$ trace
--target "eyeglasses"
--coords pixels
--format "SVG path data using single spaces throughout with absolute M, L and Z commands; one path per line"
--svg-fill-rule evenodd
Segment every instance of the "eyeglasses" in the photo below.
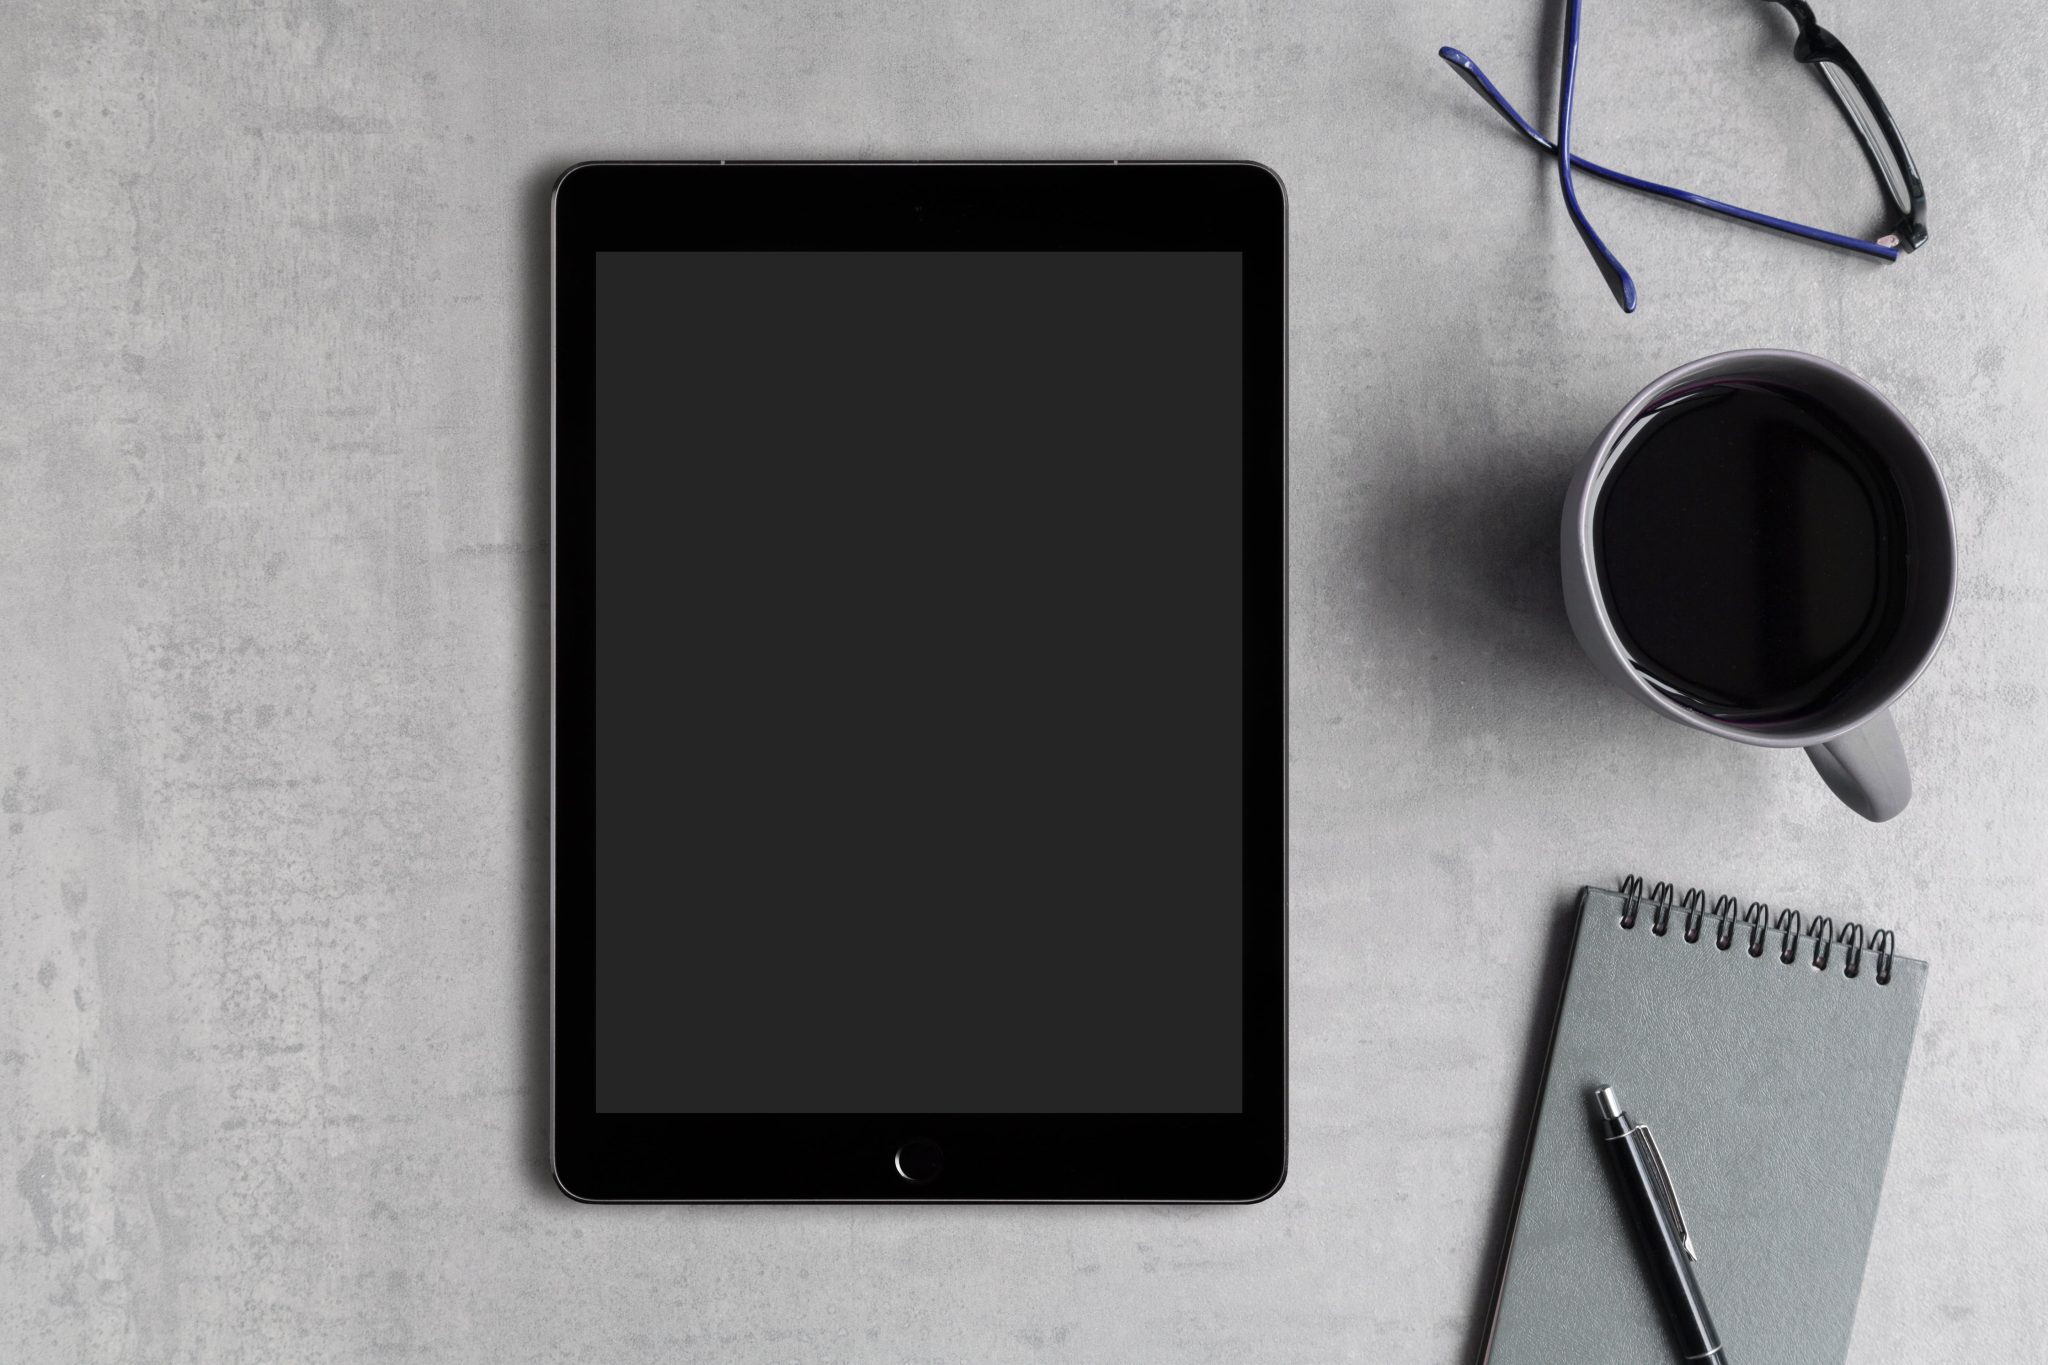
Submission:
M 1475 62 L 1456 48 L 1443 47 L 1438 54 L 1520 134 L 1558 161 L 1560 186 L 1570 217 L 1616 299 L 1625 311 L 1633 312 L 1638 298 L 1633 280 L 1593 228 L 1579 204 L 1572 173 L 1576 170 L 1631 189 L 1653 194 L 1804 239 L 1888 260 L 1922 246 L 1927 239 L 1924 190 L 1917 169 L 1891 114 L 1861 66 L 1837 38 L 1819 25 L 1805 0 L 1774 0 L 1790 12 L 1800 29 L 1792 50 L 1796 61 L 1817 68 L 1835 102 L 1858 137 L 1896 216 L 1890 230 L 1871 241 L 1801 224 L 1601 166 L 1571 152 L 1581 0 L 1567 0 L 1557 141 L 1547 139 L 1505 99 Z

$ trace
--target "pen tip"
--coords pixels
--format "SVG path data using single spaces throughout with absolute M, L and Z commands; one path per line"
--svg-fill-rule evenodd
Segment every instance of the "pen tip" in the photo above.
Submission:
M 1613 1087 L 1602 1086 L 1596 1089 L 1594 1097 L 1602 1118 L 1611 1120 L 1620 1117 L 1622 1111 Z

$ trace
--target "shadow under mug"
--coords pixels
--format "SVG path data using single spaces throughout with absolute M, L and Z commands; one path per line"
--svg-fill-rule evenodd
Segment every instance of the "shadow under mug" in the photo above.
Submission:
M 1693 361 L 1664 375 L 1641 390 L 1601 432 L 1566 493 L 1561 534 L 1563 585 L 1569 619 L 1582 647 L 1600 670 L 1650 708 L 1687 726 L 1742 743 L 1775 748 L 1803 748 L 1831 791 L 1869 821 L 1887 821 L 1910 802 L 1911 782 L 1905 752 L 1888 709 L 1925 669 L 1943 637 L 1953 601 L 1955 577 L 1954 527 L 1944 484 L 1929 452 L 1905 418 L 1865 380 L 1832 362 L 1799 352 L 1754 349 L 1728 352 Z M 1824 408 L 1862 438 L 1893 482 L 1903 506 L 1908 559 L 1901 620 L 1888 645 L 1820 705 L 1789 719 L 1735 724 L 1697 711 L 1651 683 L 1634 663 L 1614 624 L 1595 554 L 1595 515 L 1602 488 L 1623 455 L 1640 419 L 1674 392 L 1713 383 L 1747 380 L 1795 392 Z

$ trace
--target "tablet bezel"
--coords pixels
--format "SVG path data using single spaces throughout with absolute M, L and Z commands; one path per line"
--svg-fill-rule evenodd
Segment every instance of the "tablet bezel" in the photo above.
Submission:
M 1255 1202 L 1284 1180 L 1286 1139 L 1284 642 L 1285 202 L 1279 179 L 1256 163 L 669 163 L 582 163 L 557 181 L 552 204 L 554 407 L 552 578 L 552 1168 L 558 1184 L 575 1199 L 600 1202 Z M 600 1114 L 595 1105 L 595 907 L 588 889 L 594 874 L 594 612 L 563 606 L 589 600 L 594 581 L 594 255 L 601 250 L 1220 250 L 1242 252 L 1244 291 L 1246 793 L 1243 1113 L 1227 1115 Z M 927 1184 L 909 1184 L 893 1166 L 901 1143 L 928 1138 L 943 1150 L 943 1171 Z

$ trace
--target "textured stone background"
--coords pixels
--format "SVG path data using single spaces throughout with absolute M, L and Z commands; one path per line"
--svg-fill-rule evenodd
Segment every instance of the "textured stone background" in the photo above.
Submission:
M 2043 929 L 2048 480 L 2040 448 L 2048 342 L 2048 17 L 2017 0 L 1921 5 L 1829 0 L 1821 14 L 1877 74 L 1927 173 L 1934 241 L 1886 268 L 1590 186 L 1587 204 L 1644 291 L 1637 317 L 1615 310 L 1561 211 L 1551 176 L 1432 55 L 1456 42 L 1527 106 L 1550 111 L 1556 4 L 962 4 L 125 3 L 7 0 L 0 89 L 0 1349 L 7 1360 L 1459 1361 L 1473 1346 L 1568 889 L 1633 869 L 1888 924 L 1935 964 L 1855 1340 L 1858 1361 L 2036 1358 L 2048 1296 L 2033 1261 L 2048 1214 L 2048 932 Z M 1293 1178 L 1254 1208 L 587 1209 L 552 1192 L 542 1154 L 545 188 L 581 157 L 718 156 L 1252 156 L 1285 176 L 1292 198 Z M 1869 374 L 1917 421 L 1949 474 L 1963 542 L 1960 604 L 1946 652 L 1899 710 L 1921 792 L 1901 821 L 1872 829 L 1834 804 L 1798 756 L 1736 747 L 1669 726 L 1598 682 L 1567 636 L 1554 570 L 1554 508 L 1576 453 L 1641 382 L 1686 357 L 1748 343 L 1813 349 Z M 1611 163 L 1853 230 L 1878 221 L 1875 186 L 1815 82 L 1788 59 L 1790 22 L 1755 0 L 1588 0 L 1581 146 Z M 1724 1047 L 1800 1048 L 1731 1018 Z

